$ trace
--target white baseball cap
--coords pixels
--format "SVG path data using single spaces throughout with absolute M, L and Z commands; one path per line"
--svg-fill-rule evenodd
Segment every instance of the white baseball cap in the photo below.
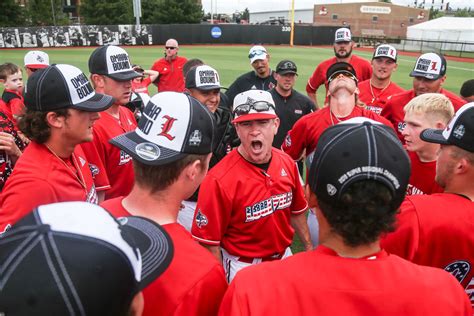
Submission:
M 25 67 L 35 69 L 40 69 L 45 68 L 50 65 L 49 64 L 49 58 L 48 54 L 42 51 L 29 51 L 24 57 L 24 63 Z
M 248 56 L 250 60 L 250 64 L 257 60 L 263 60 L 267 58 L 267 53 L 266 49 L 262 46 L 258 45 L 254 45 L 249 51 L 249 55 Z
M 336 30 L 335 35 L 335 43 L 342 42 L 349 42 L 352 40 L 351 37 L 351 33 L 350 29 L 346 28 L 340 28 Z
M 108 76 L 117 81 L 128 81 L 143 75 L 134 70 L 131 65 L 128 53 L 123 49 L 117 46 L 107 45 L 98 48 L 94 50 L 89 59 L 89 70 L 91 74 L 99 74 Z
M 373 59 L 380 57 L 386 57 L 391 59 L 395 61 L 397 61 L 397 50 L 392 46 L 387 44 L 384 44 L 377 46 L 374 52 L 372 60 Z
M 446 74 L 446 69 L 447 65 L 446 60 L 443 56 L 435 53 L 427 53 L 418 57 L 413 70 L 410 74 L 411 77 L 423 77 L 427 79 L 434 80 L 438 79 Z
M 234 118 L 232 123 L 235 123 L 247 121 L 268 119 L 272 119 L 277 117 L 275 110 L 275 104 L 271 94 L 269 92 L 261 90 L 249 90 L 236 95 L 233 101 L 233 110 Z

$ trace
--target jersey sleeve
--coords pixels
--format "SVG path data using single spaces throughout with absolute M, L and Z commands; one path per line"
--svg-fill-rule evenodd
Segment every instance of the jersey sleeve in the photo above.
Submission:
M 88 162 L 89 162 L 90 167 L 96 189 L 98 192 L 110 189 L 111 185 L 110 184 L 105 166 L 104 160 L 105 156 L 105 151 L 100 141 L 99 136 L 94 130 L 94 136 L 92 142 L 87 142 L 80 145 Z
M 296 161 L 302 159 L 300 158 L 304 155 L 304 151 L 306 147 L 306 139 L 305 134 L 307 134 L 306 123 L 306 117 L 303 117 L 295 123 L 293 127 L 288 133 L 285 138 L 281 149 Z
M 322 73 L 321 67 L 319 65 L 315 70 L 312 75 L 309 79 L 306 86 L 306 91 L 309 93 L 315 93 L 317 89 L 318 89 L 320 85 L 324 84 L 325 80 L 325 76 Z
M 21 98 L 15 98 L 11 100 L 10 103 L 12 114 L 14 118 L 15 119 L 23 115 L 25 106 Z
M 225 192 L 222 186 L 215 177 L 211 175 L 207 175 L 201 185 L 197 204 L 191 231 L 194 238 L 200 242 L 210 245 L 218 246 L 230 220 L 232 202 Z
M 293 175 L 295 186 L 295 187 L 293 191 L 293 198 L 291 207 L 291 211 L 293 215 L 298 215 L 304 212 L 308 209 L 308 204 L 305 197 L 303 187 L 303 183 L 301 178 L 300 177 L 298 169 L 297 163 L 294 163 L 293 171 Z
M 20 219 L 26 215 L 36 207 L 40 205 L 53 203 L 59 201 L 58 197 L 47 181 L 36 179 L 12 179 L 12 182 L 7 182 L 2 194 L 0 201 L 2 206 L 0 212 L 0 232 L 3 232 L 8 225 L 12 226 Z
M 195 316 L 204 315 L 217 315 L 220 301 L 221 302 L 227 288 L 227 282 L 224 275 L 223 267 L 218 263 L 205 277 L 195 284 L 193 288 L 181 299 L 181 303 L 174 312 L 173 315 L 197 315 Z
M 247 301 L 245 294 L 240 294 L 236 285 L 240 280 L 237 275 L 231 283 L 228 288 L 222 300 L 219 311 L 218 316 L 246 316 L 250 315 L 250 311 L 248 299 Z
M 383 237 L 381 240 L 381 246 L 388 251 L 388 252 L 399 256 L 410 261 L 414 259 L 418 248 L 420 236 L 419 221 L 415 207 L 411 201 L 407 199 L 402 203 L 400 212 L 397 217 L 396 230 Z

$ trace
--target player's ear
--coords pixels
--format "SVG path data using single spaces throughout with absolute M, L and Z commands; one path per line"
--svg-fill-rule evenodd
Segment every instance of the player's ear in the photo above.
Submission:
M 45 119 L 48 125 L 53 128 L 61 128 L 63 125 L 66 118 L 66 116 L 59 115 L 55 112 L 48 112 L 45 117 Z
M 278 129 L 280 125 L 280 120 L 277 116 L 274 120 L 274 127 L 275 127 L 274 131 L 274 135 L 276 135 L 278 131 Z
M 95 74 L 91 74 L 91 81 L 93 85 L 94 88 L 103 88 L 105 85 L 105 80 L 103 76 L 104 75 Z

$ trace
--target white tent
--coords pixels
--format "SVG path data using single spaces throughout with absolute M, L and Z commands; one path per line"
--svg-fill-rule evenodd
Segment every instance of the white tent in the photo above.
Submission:
M 459 50 L 461 45 L 463 45 L 463 50 L 473 51 L 474 47 L 474 18 L 470 17 L 443 17 L 407 27 L 407 40 L 414 40 L 437 41 L 444 42 L 433 46 L 432 42 L 428 45 L 438 49 L 449 50 Z M 460 44 L 451 44 L 445 42 L 455 42 Z

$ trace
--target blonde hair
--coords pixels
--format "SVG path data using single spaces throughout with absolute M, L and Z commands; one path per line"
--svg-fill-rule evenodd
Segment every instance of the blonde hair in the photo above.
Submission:
M 453 106 L 451 102 L 445 95 L 437 93 L 425 93 L 414 98 L 407 103 L 404 108 L 404 113 L 412 113 L 425 114 L 430 120 L 437 119 L 441 119 L 446 125 L 454 115 L 455 111 Z

